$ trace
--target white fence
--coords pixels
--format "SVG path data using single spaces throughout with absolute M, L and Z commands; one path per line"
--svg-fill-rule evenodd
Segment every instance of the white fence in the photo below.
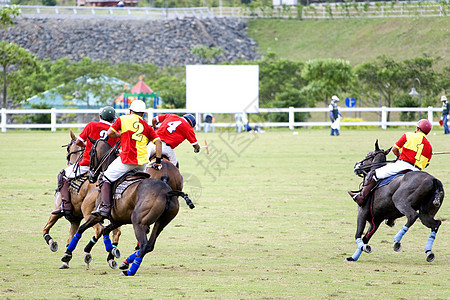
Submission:
M 58 122 L 57 115 L 68 114 L 98 114 L 98 109 L 15 109 L 15 110 L 1 108 L 1 131 L 5 132 L 9 129 L 51 129 L 53 132 L 60 128 L 84 128 L 87 123 L 68 123 Z M 343 115 L 346 113 L 371 112 L 378 113 L 380 116 L 379 121 L 347 122 L 341 122 L 341 126 L 377 126 L 385 129 L 389 126 L 414 126 L 417 122 L 388 121 L 388 112 L 417 112 L 422 114 L 422 118 L 427 118 L 434 125 L 438 125 L 439 119 L 433 120 L 433 112 L 442 112 L 442 108 L 435 108 L 431 107 L 425 108 L 390 108 L 386 107 L 364 108 L 341 108 L 340 110 Z M 296 127 L 315 127 L 313 126 L 325 127 L 330 126 L 330 121 L 316 122 L 295 122 L 294 117 L 295 113 L 329 113 L 328 108 L 298 108 L 291 107 L 287 108 L 260 108 L 258 114 L 285 113 L 289 115 L 288 122 L 261 122 L 257 123 L 253 122 L 248 123 L 252 127 L 256 126 L 263 127 L 287 127 L 292 130 Z M 18 124 L 16 119 L 12 122 L 8 123 L 8 115 L 10 118 L 15 115 L 29 115 L 32 114 L 51 114 L 51 124 L 40 124 L 32 123 L 28 120 Z M 182 114 L 185 113 L 193 113 L 196 117 L 198 123 L 197 130 L 202 127 L 202 122 L 201 113 L 189 112 L 184 109 L 147 109 L 146 118 L 153 116 L 153 114 L 172 113 Z M 233 122 L 227 123 L 214 123 L 214 127 L 234 127 L 237 125 Z M 210 112 L 220 114 L 235 114 L 235 112 Z M 127 113 L 127 109 L 117 110 L 117 113 Z
M 450 16 L 450 6 L 441 4 L 431 3 L 415 3 L 401 2 L 397 4 L 394 2 L 376 2 L 374 3 L 353 3 L 327 4 L 313 5 L 301 7 L 294 6 L 264 7 L 249 8 L 249 7 L 224 7 L 168 8 L 138 7 L 98 7 L 76 6 L 18 6 L 23 17 L 31 18 L 35 17 L 44 18 L 103 18 L 126 19 L 168 19 L 188 17 L 202 18 L 223 17 L 258 18 L 287 18 L 312 19 L 366 18 L 427 17 L 446 16 Z

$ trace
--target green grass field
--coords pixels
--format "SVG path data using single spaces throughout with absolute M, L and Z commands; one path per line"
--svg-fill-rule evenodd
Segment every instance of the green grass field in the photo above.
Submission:
M 450 208 L 447 198 L 437 216 L 443 222 L 433 248 L 436 260 L 427 264 L 423 250 L 430 231 L 418 221 L 403 238 L 401 251 L 397 253 L 392 250 L 393 237 L 405 222 L 405 218 L 400 218 L 394 228 L 382 225 L 371 241 L 374 253 L 362 255 L 358 262 L 343 262 L 357 248 L 354 240 L 357 206 L 345 192 L 349 189 L 356 189 L 361 180 L 353 174 L 353 164 L 373 149 L 375 140 L 379 139 L 382 148 L 389 148 L 408 128 L 381 130 L 350 130 L 343 128 L 339 137 L 330 137 L 328 129 L 269 130 L 260 134 L 245 133 L 237 135 L 232 132 L 198 133 L 199 141 L 209 140 L 211 155 L 195 154 L 186 142 L 176 149 L 186 183 L 186 189 L 197 206 L 192 211 L 182 201 L 179 214 L 162 233 L 153 252 L 147 255 L 135 277 L 119 277 L 119 270 L 109 269 L 102 241 L 93 250 L 94 259 L 88 270 L 83 261 L 83 248 L 92 235 L 92 229 L 86 232 L 74 253 L 70 270 L 59 270 L 60 259 L 65 249 L 69 223 L 61 219 L 50 233 L 59 243 L 58 253 L 51 252 L 42 237 L 41 231 L 53 207 L 53 197 L 57 174 L 65 164 L 65 149 L 60 146 L 68 142 L 68 131 L 10 131 L 0 134 L 0 297 L 4 299 L 181 299 L 422 299 L 448 299 L 450 295 Z M 450 155 L 434 156 L 427 171 L 441 180 L 446 188 L 450 186 L 449 170 Z M 133 251 L 135 240 L 131 224 L 123 227 L 119 247 L 123 258 Z M 444 136 L 442 128 L 436 128 L 429 137 L 435 151 L 449 151 L 449 136 Z
M 249 21 L 248 35 L 253 37 L 258 44 L 260 51 L 264 53 L 271 51 L 285 59 L 306 61 L 311 59 L 324 58 L 338 58 L 348 60 L 354 66 L 363 62 L 372 61 L 382 54 L 400 61 L 407 59 L 411 59 L 421 56 L 425 53 L 434 58 L 441 58 L 435 63 L 440 72 L 443 66 L 449 66 L 449 51 L 448 38 L 450 31 L 450 17 L 431 17 L 429 18 L 398 18 L 364 19 L 318 20 L 307 20 L 303 21 L 293 20 L 259 19 Z

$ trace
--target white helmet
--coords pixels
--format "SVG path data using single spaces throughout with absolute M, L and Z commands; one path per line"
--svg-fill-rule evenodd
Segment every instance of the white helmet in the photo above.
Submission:
M 130 110 L 137 113 L 144 113 L 146 112 L 146 108 L 145 103 L 141 100 L 134 100 L 131 104 L 129 108 L 129 110 Z
M 444 94 L 441 98 L 441 101 L 447 101 L 447 98 Z
M 331 99 L 334 101 L 340 101 L 340 99 L 335 95 L 333 95 Z

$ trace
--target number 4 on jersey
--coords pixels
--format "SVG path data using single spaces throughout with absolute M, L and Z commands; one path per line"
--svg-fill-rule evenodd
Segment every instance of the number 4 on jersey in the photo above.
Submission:
M 173 133 L 173 131 L 175 131 L 178 126 L 183 122 L 180 121 L 172 121 L 174 122 L 170 122 L 166 125 L 168 125 L 167 130 L 169 133 Z

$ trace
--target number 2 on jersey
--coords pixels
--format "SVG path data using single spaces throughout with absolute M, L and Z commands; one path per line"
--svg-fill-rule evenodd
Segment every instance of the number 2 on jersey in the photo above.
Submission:
M 175 131 L 178 126 L 183 122 L 180 121 L 172 121 L 174 122 L 170 122 L 166 125 L 168 125 L 167 130 L 169 133 L 173 133 L 173 131 Z
M 132 135 L 132 139 L 137 140 L 135 141 L 141 142 L 143 138 L 142 132 L 144 131 L 144 125 L 139 122 L 135 122 L 133 125 L 133 127 L 137 129 Z

